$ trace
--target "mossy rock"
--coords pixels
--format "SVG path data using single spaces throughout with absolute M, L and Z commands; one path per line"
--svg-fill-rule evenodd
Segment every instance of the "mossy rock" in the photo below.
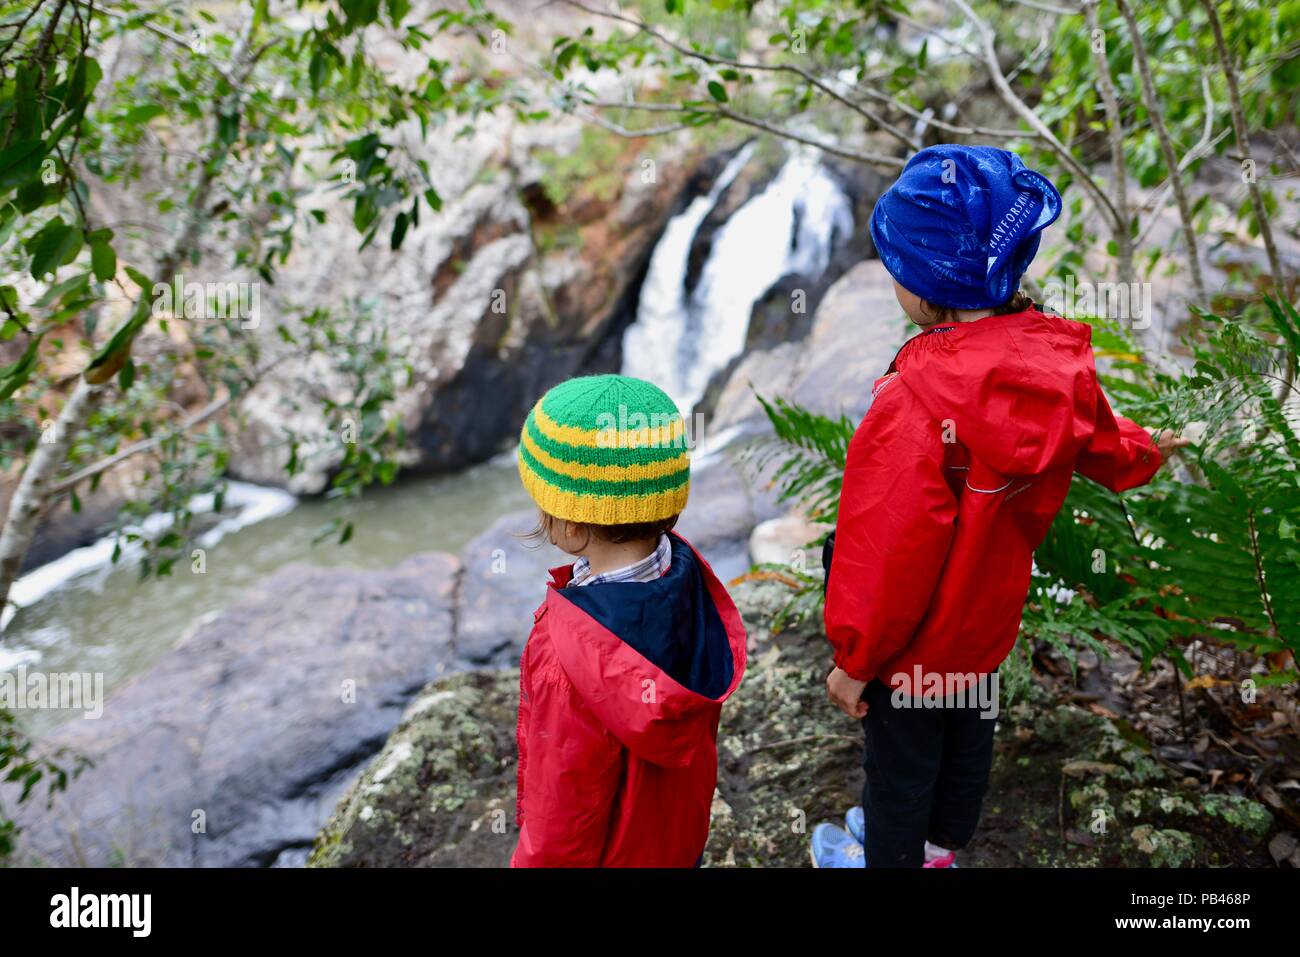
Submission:
M 387 743 L 346 795 L 316 841 L 308 867 L 467 866 L 500 866 L 507 863 L 515 842 L 514 809 L 515 727 L 518 671 L 485 671 L 458 675 L 432 682 L 411 704 Z
M 1182 777 L 1156 759 L 1143 739 L 1126 725 L 1072 704 L 1055 702 L 1040 688 L 1004 710 L 984 820 L 971 850 L 975 863 L 1062 866 L 1162 866 L 1265 865 L 1268 859 L 1260 844 L 1275 822 L 1264 805 L 1234 794 L 1209 794 L 1184 785 Z

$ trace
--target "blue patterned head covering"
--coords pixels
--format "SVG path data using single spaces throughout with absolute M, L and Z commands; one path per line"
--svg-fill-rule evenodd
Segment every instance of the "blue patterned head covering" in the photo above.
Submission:
M 907 290 L 935 305 L 958 309 L 982 309 L 1001 305 L 1018 289 L 1020 278 L 1038 251 L 1041 231 L 1057 219 L 1063 206 L 1060 194 L 1047 177 L 1027 168 L 1016 154 L 993 147 L 944 144 L 922 149 L 910 159 L 896 183 L 878 200 L 871 217 L 871 235 L 887 271 Z

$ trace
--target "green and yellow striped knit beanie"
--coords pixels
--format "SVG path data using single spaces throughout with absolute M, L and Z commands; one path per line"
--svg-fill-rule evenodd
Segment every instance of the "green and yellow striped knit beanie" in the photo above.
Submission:
M 681 513 L 686 505 L 689 487 L 689 458 L 684 422 L 674 403 L 662 390 L 647 381 L 620 375 L 598 375 L 571 379 L 552 388 L 536 403 L 523 426 L 518 457 L 522 483 L 542 511 L 556 518 L 604 526 L 659 521 Z

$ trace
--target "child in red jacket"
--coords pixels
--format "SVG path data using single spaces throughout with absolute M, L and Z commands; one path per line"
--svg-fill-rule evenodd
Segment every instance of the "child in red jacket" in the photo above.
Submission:
M 542 512 L 537 533 L 579 560 L 556 569 L 522 656 L 518 730 L 518 820 L 522 828 L 511 866 L 692 867 L 700 861 L 707 838 L 717 770 L 716 737 L 722 702 L 736 689 L 744 672 L 746 636 L 737 609 L 703 558 L 671 530 L 688 497 L 689 465 L 684 423 L 672 401 L 650 382 L 608 374 L 572 379 L 548 391 L 527 416 L 519 449 L 520 478 Z
M 825 621 L 836 664 L 826 683 L 831 701 L 866 727 L 866 781 L 862 816 L 849 815 L 854 838 L 826 824 L 814 830 L 814 861 L 823 866 L 948 866 L 975 831 L 992 759 L 997 669 L 1013 646 L 1030 584 L 1032 555 L 1064 501 L 1075 470 L 1117 492 L 1147 483 L 1177 440 L 1166 432 L 1155 438 L 1130 420 L 1115 416 L 1098 385 L 1088 326 L 1043 313 L 1017 291 L 1020 277 L 1038 250 L 1039 232 L 1058 217 L 1062 200 L 1051 182 L 1002 149 L 943 145 L 919 151 L 872 212 L 872 236 L 904 310 L 922 332 L 907 342 L 873 390 L 873 403 L 850 444 L 828 577 Z

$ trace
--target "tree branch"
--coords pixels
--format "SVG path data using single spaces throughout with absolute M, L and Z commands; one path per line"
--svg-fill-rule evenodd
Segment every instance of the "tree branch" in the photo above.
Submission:
M 187 416 L 172 429 L 128 445 L 117 452 L 85 467 L 53 484 L 50 489 L 50 494 L 55 495 L 65 492 L 81 482 L 100 474 L 142 453 L 152 450 L 172 438 L 190 431 L 215 417 L 234 401 L 235 393 L 228 392 L 224 397 L 211 401 L 201 409 Z M 272 371 L 294 353 L 286 352 L 253 373 L 249 376 L 250 383 L 240 396 L 245 396 L 268 376 Z
M 1106 195 L 1068 149 L 1026 103 L 1012 89 L 997 60 L 992 28 L 963 0 L 949 0 L 976 29 L 980 35 L 985 62 L 995 86 L 1005 102 L 1033 128 L 1057 155 L 1062 164 L 1068 168 L 1082 188 L 1087 191 L 1101 212 L 1112 232 L 1116 233 L 1122 226 L 1122 219 Z
M 686 107 L 678 104 L 668 104 L 590 100 L 580 100 L 580 104 L 596 109 L 626 109 L 665 113 L 700 113 L 711 114 L 789 140 L 813 147 L 835 156 L 858 163 L 900 168 L 906 164 L 904 159 L 879 153 L 854 151 L 828 144 L 778 126 L 768 120 L 741 113 L 720 104 L 711 108 Z M 691 126 L 685 123 L 639 130 L 629 130 L 593 116 L 589 119 L 611 132 L 631 138 L 669 133 Z
M 1228 129 L 1221 130 L 1216 136 L 1213 132 L 1214 104 L 1209 79 L 1202 73 L 1201 83 L 1205 108 L 1205 120 L 1201 139 L 1183 156 L 1178 165 L 1178 173 L 1184 172 L 1192 163 L 1206 155 L 1232 131 Z M 1170 189 L 1170 181 L 1171 177 L 1167 177 L 1151 198 L 1142 208 L 1149 210 L 1159 208 Z M 1153 217 L 1143 227 L 1135 243 L 1135 247 L 1140 247 L 1157 220 Z
M 191 55 L 197 55 L 191 42 L 186 38 L 151 20 L 144 20 L 142 26 L 159 37 L 185 49 Z M 85 7 L 92 11 L 115 19 L 126 20 L 132 19 L 134 15 L 103 7 L 96 8 L 87 0 L 72 0 L 77 4 Z M 207 57 L 201 57 L 207 63 L 229 83 L 233 85 L 237 80 L 225 66 L 214 59 Z
M 1146 50 L 1136 18 L 1127 0 L 1116 0 L 1117 6 L 1125 21 L 1131 40 L 1134 58 L 1138 70 L 1144 103 L 1158 141 L 1162 156 L 1170 173 L 1169 183 L 1174 193 L 1180 217 L 1197 305 L 1204 307 L 1208 300 L 1199 258 L 1199 247 L 1189 198 L 1179 170 L 1178 160 L 1175 154 L 1146 54 Z
M 590 7 L 576 0 L 561 0 L 564 4 L 592 15 L 627 24 L 680 54 L 712 65 L 757 72 L 783 72 L 798 76 L 806 83 L 867 119 L 912 150 L 921 148 L 912 137 L 870 109 L 843 95 L 809 71 L 790 63 L 768 63 L 740 61 L 694 50 L 679 43 L 640 20 L 609 11 L 605 11 Z
M 1238 146 L 1249 162 L 1250 144 L 1238 83 L 1237 72 L 1226 43 L 1214 0 L 1201 0 L 1213 32 L 1217 54 L 1227 83 L 1233 127 Z M 1264 243 L 1270 265 L 1275 293 L 1279 301 L 1289 301 L 1286 279 L 1279 254 L 1274 240 L 1266 206 L 1254 175 L 1244 177 L 1259 231 Z M 1285 387 L 1278 392 L 1280 397 L 1286 396 L 1296 375 L 1296 358 L 1292 353 L 1288 358 L 1285 375 Z
M 1124 152 L 1124 128 L 1115 85 L 1110 69 L 1104 39 L 1099 50 L 1094 38 L 1105 32 L 1100 29 L 1097 7 L 1099 0 L 1085 0 L 1083 7 L 1084 17 L 1091 34 L 1090 45 L 1098 77 L 1098 88 L 1107 118 L 1107 134 L 1111 155 L 1114 204 L 1123 221 L 1115 236 L 1118 252 L 1118 277 L 1120 282 L 1127 284 L 1134 282 L 1133 248 L 1127 194 L 1127 170 Z

